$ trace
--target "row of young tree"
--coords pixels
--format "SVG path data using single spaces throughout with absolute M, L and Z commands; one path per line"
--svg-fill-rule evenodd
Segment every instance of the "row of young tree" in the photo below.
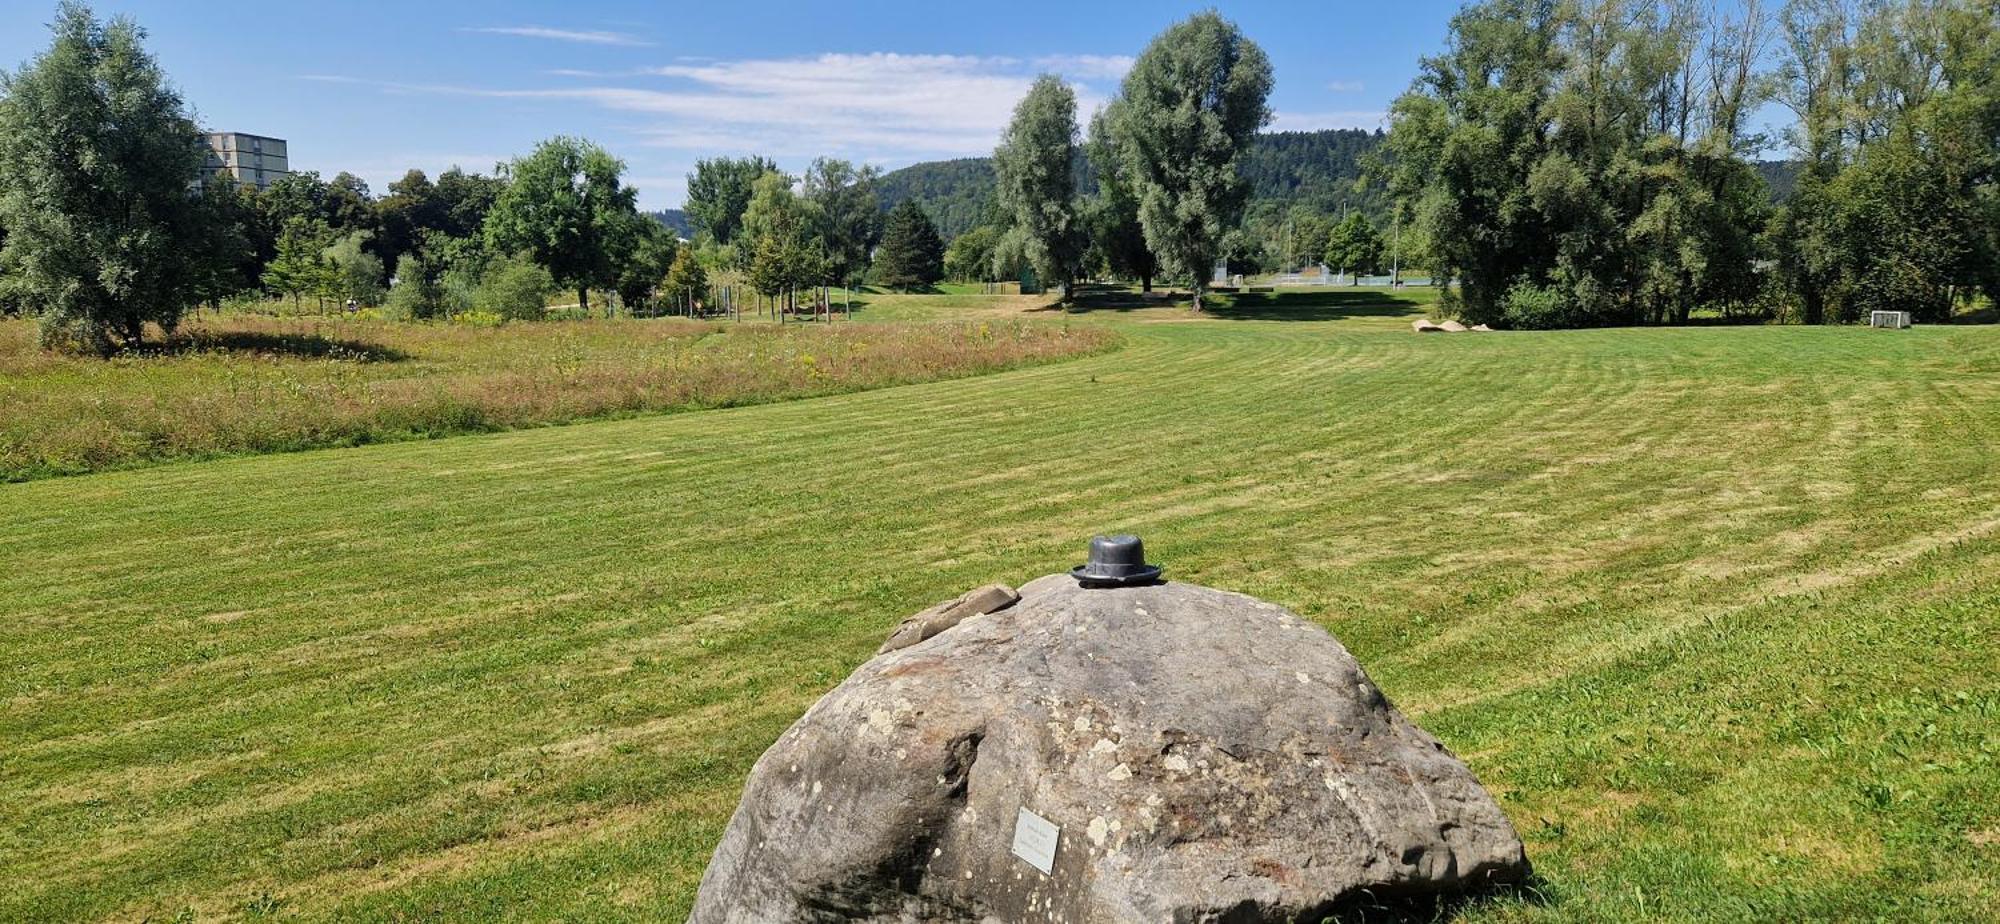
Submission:
M 772 160 L 754 157 L 700 160 L 689 177 L 685 210 L 694 235 L 694 251 L 700 264 L 717 274 L 734 274 L 765 297 L 790 297 L 793 292 L 818 286 L 872 284 L 902 289 L 924 289 L 943 279 L 943 244 L 930 217 L 911 201 L 883 215 L 878 189 L 879 169 L 830 158 L 815 159 L 802 178 L 783 173 Z
M 1697 308 L 1820 322 L 1857 320 L 1872 310 L 1907 310 L 1922 320 L 1941 320 L 1974 294 L 2000 295 L 2000 7 L 1996 0 L 1793 0 L 1773 13 L 1748 0 L 1727 14 L 1700 0 L 1483 0 L 1454 18 L 1448 50 L 1425 60 L 1414 87 L 1394 103 L 1390 136 L 1380 168 L 1436 274 L 1458 283 L 1447 294 L 1465 321 L 1527 328 L 1686 321 Z M 1795 191 L 1773 206 L 1751 157 L 1781 142 L 1803 162 Z M 1764 138 L 1753 129 L 1753 115 L 1772 102 L 1789 110 L 1796 122 L 1783 138 Z

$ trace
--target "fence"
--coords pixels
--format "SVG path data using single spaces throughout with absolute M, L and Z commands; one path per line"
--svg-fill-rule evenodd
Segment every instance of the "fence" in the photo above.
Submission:
M 1275 275 L 1269 284 L 1279 287 L 1304 287 L 1327 286 L 1350 287 L 1364 286 L 1387 287 L 1397 283 L 1403 286 L 1428 286 L 1433 284 L 1431 277 L 1407 276 L 1395 277 L 1388 275 L 1368 276 L 1333 273 L 1314 274 L 1290 273 Z
M 653 317 L 724 318 L 740 321 L 746 317 L 771 319 L 783 323 L 789 318 L 833 321 L 841 314 L 852 320 L 853 291 L 843 287 L 815 287 L 791 290 L 775 296 L 766 296 L 747 287 L 735 285 L 711 285 L 699 291 L 666 292 L 659 295 L 644 315 Z

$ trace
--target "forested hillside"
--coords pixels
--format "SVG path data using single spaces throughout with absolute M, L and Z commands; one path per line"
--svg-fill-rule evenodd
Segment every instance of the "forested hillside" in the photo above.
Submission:
M 663 226 L 675 232 L 683 239 L 692 239 L 693 235 L 686 212 L 682 209 L 667 209 L 645 213 Z
M 1248 156 L 1242 170 L 1252 183 L 1253 212 L 1285 210 L 1284 206 L 1301 205 L 1322 213 L 1337 214 L 1349 207 L 1372 213 L 1386 210 L 1386 199 L 1374 187 L 1363 191 L 1355 189 L 1366 155 L 1382 143 L 1383 133 L 1354 129 L 1262 134 Z M 989 157 L 919 163 L 884 175 L 877 186 L 884 211 L 913 198 L 926 209 L 945 238 L 951 239 L 986 220 L 997 183 Z M 1078 172 L 1079 192 L 1088 195 L 1096 186 L 1086 163 L 1080 160 Z
M 961 159 L 918 163 L 886 174 L 877 183 L 880 205 L 885 213 L 906 200 L 914 199 L 925 209 L 944 238 L 951 239 L 982 223 L 992 209 L 997 182 L 990 158 L 965 158 Z

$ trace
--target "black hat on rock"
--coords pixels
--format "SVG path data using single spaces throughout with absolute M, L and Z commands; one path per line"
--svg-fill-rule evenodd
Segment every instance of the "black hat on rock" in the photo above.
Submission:
M 1143 544 L 1138 536 L 1127 534 L 1107 536 L 1096 536 L 1090 541 L 1088 562 L 1072 570 L 1072 575 L 1085 587 L 1110 587 L 1146 584 L 1158 581 L 1163 569 L 1145 562 Z

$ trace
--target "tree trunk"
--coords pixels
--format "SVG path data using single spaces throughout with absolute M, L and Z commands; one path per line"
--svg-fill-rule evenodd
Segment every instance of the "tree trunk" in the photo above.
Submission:
M 586 286 L 579 286 L 578 293 L 579 300 L 578 304 L 581 312 L 587 316 L 589 309 L 588 291 Z
M 1197 277 L 1191 286 L 1192 296 L 1192 310 L 1195 314 L 1203 312 L 1202 297 L 1205 287 L 1204 283 Z
M 1153 288 L 1152 273 L 1142 273 L 1142 293 L 1150 294 Z
M 1809 282 L 1803 289 L 1802 294 L 1804 305 L 1804 323 L 1808 325 L 1818 325 L 1824 322 L 1824 308 L 1821 294 L 1816 286 Z

